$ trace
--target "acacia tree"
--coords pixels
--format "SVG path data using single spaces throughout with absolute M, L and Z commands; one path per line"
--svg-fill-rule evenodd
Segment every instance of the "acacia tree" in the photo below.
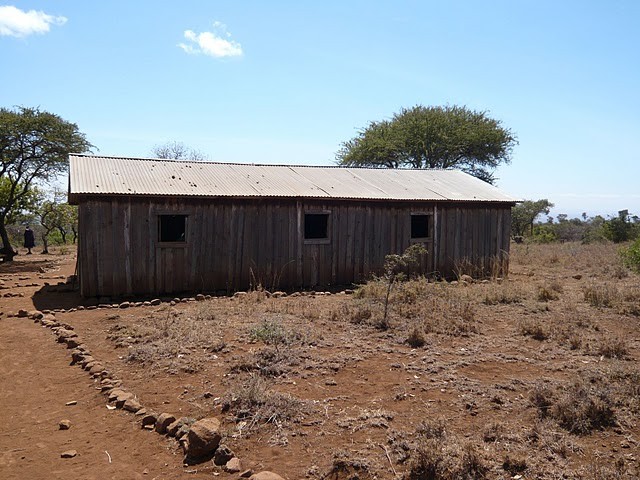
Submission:
M 546 199 L 542 199 L 536 201 L 526 200 L 518 204 L 512 208 L 512 237 L 523 237 L 527 229 L 531 235 L 533 231 L 533 224 L 538 216 L 544 214 L 549 214 L 550 210 L 554 205 Z
M 10 243 L 6 228 L 7 220 L 32 192 L 38 182 L 46 182 L 67 171 L 69 153 L 83 153 L 90 150 L 92 146 L 86 139 L 85 135 L 79 131 L 77 125 L 66 121 L 57 115 L 36 108 L 18 107 L 14 109 L 0 108 L 0 183 L 5 190 L 0 207 L 0 236 L 3 246 L 0 252 L 4 254 L 6 260 L 12 260 L 15 253 Z
M 338 163 L 345 166 L 433 168 L 457 168 L 490 183 L 495 182 L 494 171 L 501 163 L 509 163 L 513 147 L 517 144 L 516 136 L 508 129 L 502 126 L 500 121 L 490 118 L 486 112 L 471 110 L 464 106 L 426 106 L 418 105 L 408 109 L 403 109 L 389 120 L 375 121 L 360 131 L 356 137 L 343 143 L 336 155 Z
M 203 161 L 207 159 L 205 155 L 200 151 L 188 146 L 182 142 L 174 141 L 170 141 L 162 144 L 155 145 L 152 149 L 151 153 L 155 158 L 177 160 L 182 160 Z

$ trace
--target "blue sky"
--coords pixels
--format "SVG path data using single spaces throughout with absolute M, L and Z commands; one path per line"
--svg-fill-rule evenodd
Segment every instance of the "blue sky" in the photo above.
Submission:
M 558 206 L 553 213 L 615 214 L 620 208 L 640 213 L 640 1 L 510 1 L 277 1 L 66 1 L 16 1 L 0 4 L 0 106 L 39 106 L 77 124 L 102 155 L 149 156 L 154 145 L 175 139 L 204 152 L 211 160 L 249 163 L 332 164 L 339 146 L 372 120 L 380 120 L 413 105 L 463 105 L 488 112 L 519 136 L 512 163 L 497 170 L 498 186 L 514 196 L 531 199 L 548 198 Z

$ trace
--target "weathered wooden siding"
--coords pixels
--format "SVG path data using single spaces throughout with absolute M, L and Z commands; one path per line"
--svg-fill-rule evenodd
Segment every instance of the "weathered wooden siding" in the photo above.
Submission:
M 426 273 L 437 272 L 450 278 L 462 261 L 471 262 L 484 272 L 490 267 L 490 258 L 506 258 L 509 248 L 510 206 L 463 204 L 352 202 L 300 200 L 219 200 L 142 199 L 120 196 L 100 200 L 86 199 L 80 202 L 78 251 L 81 292 L 84 296 L 173 293 L 191 291 L 233 291 L 260 284 L 268 288 L 290 288 L 357 283 L 365 280 L 374 272 L 379 272 L 388 253 L 402 253 L 411 243 L 411 212 L 431 213 L 430 236 L 425 245 L 428 251 L 423 266 Z M 188 214 L 186 244 L 173 246 L 158 243 L 158 214 Z M 329 240 L 325 243 L 304 241 L 304 212 L 329 212 Z

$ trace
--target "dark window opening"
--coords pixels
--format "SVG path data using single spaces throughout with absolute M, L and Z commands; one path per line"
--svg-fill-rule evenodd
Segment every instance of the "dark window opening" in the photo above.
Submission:
M 429 215 L 421 214 L 411 215 L 411 239 L 422 238 L 429 238 Z
M 314 240 L 323 239 L 328 239 L 328 222 L 329 214 L 319 213 L 320 214 L 308 213 L 305 214 L 304 235 L 305 240 L 316 239 Z
M 186 231 L 187 215 L 159 215 L 159 242 L 186 242 Z

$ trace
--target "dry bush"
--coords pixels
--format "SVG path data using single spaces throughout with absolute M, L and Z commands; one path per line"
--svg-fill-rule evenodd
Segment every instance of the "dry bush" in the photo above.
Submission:
M 517 285 L 512 282 L 504 282 L 500 284 L 494 283 L 487 285 L 481 291 L 484 297 L 482 301 L 485 305 L 512 304 L 521 303 L 527 296 L 527 295 L 522 286 Z
M 229 411 L 234 415 L 237 422 L 245 422 L 242 431 L 251 431 L 267 424 L 273 424 L 281 426 L 295 419 L 303 416 L 307 407 L 306 403 L 290 395 L 272 391 L 265 380 L 258 375 L 252 374 L 242 382 L 230 389 L 223 398 L 223 411 Z
M 554 336 L 557 341 L 560 345 L 567 345 L 570 350 L 577 350 L 581 348 L 583 344 L 583 335 L 575 331 L 574 324 L 566 326 L 559 326 L 554 332 Z
M 620 337 L 605 337 L 600 340 L 597 350 L 597 354 L 606 358 L 610 358 L 621 359 L 626 357 L 629 353 L 629 349 L 625 340 Z
M 548 329 L 544 327 L 540 320 L 534 319 L 536 320 L 524 320 L 520 322 L 519 328 L 522 335 L 526 336 L 530 336 L 534 339 L 539 341 L 543 341 L 547 339 L 550 335 Z
M 459 281 L 463 275 L 467 275 L 475 279 L 480 278 L 491 278 L 493 279 L 507 276 L 509 260 L 507 254 L 499 256 L 493 256 L 487 260 L 482 259 L 474 260 L 466 257 L 455 262 L 454 272 Z
M 139 319 L 138 323 L 130 325 L 117 325 L 110 328 L 108 338 L 116 343 L 116 347 L 128 347 L 127 361 L 149 366 L 166 368 L 171 373 L 182 371 L 189 373 L 196 373 L 202 366 L 204 360 L 195 358 L 192 354 L 195 349 L 204 350 L 211 352 L 222 350 L 225 346 L 223 339 L 223 329 L 221 323 L 205 304 L 196 309 L 194 313 L 184 314 L 171 309 L 167 309 L 159 314 Z
M 613 408 L 614 404 L 610 389 L 596 382 L 589 383 L 582 380 L 578 380 L 567 388 L 563 389 L 558 387 L 554 388 L 544 384 L 536 384 L 530 395 L 530 400 L 538 409 L 540 417 L 553 419 L 562 427 L 572 433 L 583 435 L 597 429 L 599 430 L 616 425 L 616 416 Z
M 479 332 L 478 323 L 475 316 L 476 314 L 474 306 L 468 301 L 453 299 L 436 299 L 431 310 L 430 316 L 422 319 L 421 325 L 425 333 L 434 333 L 455 336 L 467 336 Z
M 418 427 L 415 434 L 416 439 L 415 444 L 411 446 L 409 456 L 409 469 L 405 477 L 407 480 L 440 479 L 444 480 L 465 479 L 469 480 L 484 479 L 489 470 L 484 461 L 478 453 L 478 448 L 468 441 L 450 433 L 446 429 L 446 421 L 441 418 L 429 421 L 422 422 Z
M 584 300 L 592 306 L 597 307 L 612 307 L 616 302 L 618 297 L 618 293 L 616 288 L 606 283 L 602 284 L 592 284 L 586 287 L 584 291 Z
M 424 421 L 419 424 L 416 430 L 416 435 L 422 438 L 429 439 L 443 439 L 446 434 L 446 426 L 447 422 L 443 419 L 439 418 L 441 419 L 436 419 Z
M 410 454 L 409 470 L 406 475 L 406 480 L 457 480 L 461 479 L 470 480 L 485 479 L 489 469 L 473 444 L 466 442 L 460 442 L 454 438 L 447 437 L 443 440 L 430 438 L 420 438 L 416 447 Z
M 613 365 L 609 368 L 598 375 L 605 382 L 615 389 L 616 403 L 622 407 L 625 407 L 634 414 L 640 413 L 640 371 L 633 365 L 619 363 Z
M 522 458 L 513 458 L 508 455 L 506 455 L 502 465 L 503 469 L 512 475 L 516 475 L 522 473 L 526 471 L 528 467 L 526 459 Z
M 338 450 L 333 453 L 333 460 L 331 469 L 326 474 L 321 477 L 324 480 L 366 480 L 376 478 L 371 472 L 373 470 L 371 462 L 367 459 L 361 456 L 353 454 L 345 450 Z
M 425 277 L 418 277 L 420 278 L 410 279 L 396 284 L 395 290 L 392 294 L 391 301 L 393 303 L 412 304 L 418 302 L 428 296 L 433 294 L 433 284 L 430 284 Z
M 353 297 L 357 299 L 379 299 L 383 298 L 386 294 L 387 286 L 384 278 L 374 277 L 371 280 L 364 284 L 357 287 L 354 292 Z
M 581 434 L 587 434 L 596 429 L 601 429 L 616 425 L 615 413 L 609 390 L 603 386 L 591 385 L 582 382 L 578 382 L 565 391 L 554 406 L 553 416 L 561 426 L 572 433 Z
M 412 348 L 418 348 L 422 347 L 426 344 L 426 340 L 425 335 L 423 328 L 416 324 L 412 329 L 406 341 Z
M 267 345 L 271 345 L 277 348 L 281 346 L 286 346 L 300 340 L 301 335 L 296 332 L 285 327 L 280 318 L 272 318 L 268 319 L 263 319 L 261 323 L 250 328 L 250 332 L 249 333 L 251 341 L 260 341 Z
M 562 285 L 556 280 L 546 283 L 542 285 L 538 285 L 537 290 L 537 297 L 538 301 L 545 302 L 559 299 L 559 295 L 563 290 Z
M 562 458 L 567 458 L 570 453 L 582 451 L 564 432 L 558 431 L 554 428 L 555 424 L 550 419 L 538 419 L 527 433 L 526 438 L 529 444 L 536 447 L 540 450 L 544 452 L 546 456 L 551 455 L 557 455 Z
M 359 300 L 355 300 L 354 304 L 343 303 L 337 310 L 330 311 L 330 319 L 335 322 L 345 320 L 354 324 L 365 324 L 369 322 L 373 315 L 370 303 Z

